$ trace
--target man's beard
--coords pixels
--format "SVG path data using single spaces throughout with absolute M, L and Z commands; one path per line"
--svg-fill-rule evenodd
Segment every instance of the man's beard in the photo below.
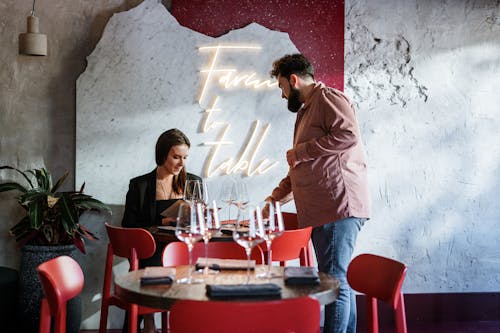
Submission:
M 290 93 L 289 93 L 287 106 L 290 112 L 297 113 L 301 107 L 303 103 L 300 100 L 300 94 L 299 90 L 295 88 L 290 86 Z

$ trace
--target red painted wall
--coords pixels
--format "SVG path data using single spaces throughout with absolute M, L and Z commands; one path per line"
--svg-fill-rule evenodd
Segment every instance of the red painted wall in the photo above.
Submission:
M 344 79 L 344 0 L 338 0 L 253 0 L 172 0 L 172 13 L 182 25 L 204 34 L 214 37 L 222 35 L 231 30 L 243 27 L 250 23 L 255 22 L 273 30 L 287 32 L 299 51 L 308 57 L 315 67 L 316 79 L 343 91 Z M 270 70 L 272 64 L 268 64 Z

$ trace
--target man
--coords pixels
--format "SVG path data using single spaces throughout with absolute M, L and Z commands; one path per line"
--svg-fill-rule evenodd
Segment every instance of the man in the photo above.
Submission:
M 346 280 L 347 267 L 350 262 L 358 232 L 370 215 L 370 200 L 366 175 L 367 171 L 362 143 L 353 105 L 342 92 L 315 81 L 313 65 L 301 54 L 285 55 L 274 62 L 271 77 L 277 78 L 283 96 L 288 102 L 288 110 L 297 114 L 294 133 L 293 148 L 287 151 L 286 158 L 290 168 L 287 176 L 283 179 L 266 200 L 277 201 L 283 204 L 294 198 L 300 227 L 313 226 L 312 238 L 317 258 L 319 271 L 331 274 L 338 278 L 341 283 L 339 297 L 336 302 L 325 307 L 324 333 L 356 332 L 356 308 L 355 297 Z

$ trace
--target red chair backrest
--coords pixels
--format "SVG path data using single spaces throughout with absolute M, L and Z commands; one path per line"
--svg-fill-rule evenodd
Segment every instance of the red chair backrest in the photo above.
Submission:
M 117 255 L 116 256 L 129 259 L 131 270 L 137 269 L 136 264 L 138 265 L 138 259 L 150 258 L 154 254 L 156 247 L 156 243 L 151 233 L 144 229 L 140 228 L 127 228 L 112 226 L 106 223 L 105 225 L 109 240 L 109 244 L 111 247 L 111 254 L 108 246 L 108 256 Z
M 348 267 L 347 276 L 348 281 L 351 288 L 366 295 L 367 297 L 367 311 L 369 332 L 378 332 L 377 299 L 389 304 L 395 312 L 396 326 L 398 333 L 406 333 L 406 322 L 403 295 L 401 291 L 406 274 L 407 269 L 406 265 L 398 261 L 388 258 L 372 254 L 361 254 L 353 259 Z
M 280 236 L 274 239 L 271 246 L 272 252 L 272 261 L 276 261 L 285 262 L 285 261 L 300 258 L 301 251 L 308 251 L 309 242 L 311 237 L 312 227 L 307 227 L 302 229 L 287 230 Z
M 80 266 L 75 260 L 67 256 L 60 256 L 47 261 L 41 264 L 37 267 L 37 271 L 44 294 L 44 298 L 42 302 L 40 321 L 40 332 L 50 332 L 50 317 L 55 318 L 54 327 L 54 332 L 60 333 L 65 332 L 66 326 L 66 302 L 78 295 L 82 290 L 84 283 L 84 276 Z
M 232 302 L 228 301 L 191 301 L 185 300 L 176 302 L 171 308 L 170 325 L 171 333 L 197 333 L 201 332 L 208 333 L 253 333 L 257 332 L 262 333 L 320 333 L 320 305 L 318 301 L 309 297 L 299 297 L 301 298 L 267 301 Z
M 225 242 L 210 242 L 208 245 L 208 257 L 224 259 L 246 259 L 246 254 L 244 248 L 239 245 L 236 242 L 229 241 Z M 171 242 L 164 248 L 162 256 L 163 266 L 170 267 L 181 265 L 187 265 L 189 262 L 189 256 L 187 246 L 184 242 Z M 203 241 L 194 244 L 193 253 L 193 265 L 199 257 L 205 257 L 205 249 Z M 257 264 L 262 264 L 264 261 L 263 251 L 259 246 L 255 246 L 251 254 L 251 259 L 255 260 Z
M 403 284 L 407 268 L 404 264 L 395 260 L 372 254 L 361 254 L 352 260 L 348 268 L 347 276 L 350 286 L 355 290 L 383 301 L 389 305 L 394 309 L 397 305 L 397 300 Z

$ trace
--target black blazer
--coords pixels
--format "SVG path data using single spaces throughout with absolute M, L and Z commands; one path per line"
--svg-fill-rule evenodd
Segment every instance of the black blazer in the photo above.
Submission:
M 156 219 L 156 167 L 153 171 L 147 174 L 131 179 L 129 185 L 129 189 L 126 196 L 125 210 L 122 222 L 122 227 L 149 227 L 157 224 Z M 187 173 L 187 179 L 201 180 L 201 178 L 193 174 Z

